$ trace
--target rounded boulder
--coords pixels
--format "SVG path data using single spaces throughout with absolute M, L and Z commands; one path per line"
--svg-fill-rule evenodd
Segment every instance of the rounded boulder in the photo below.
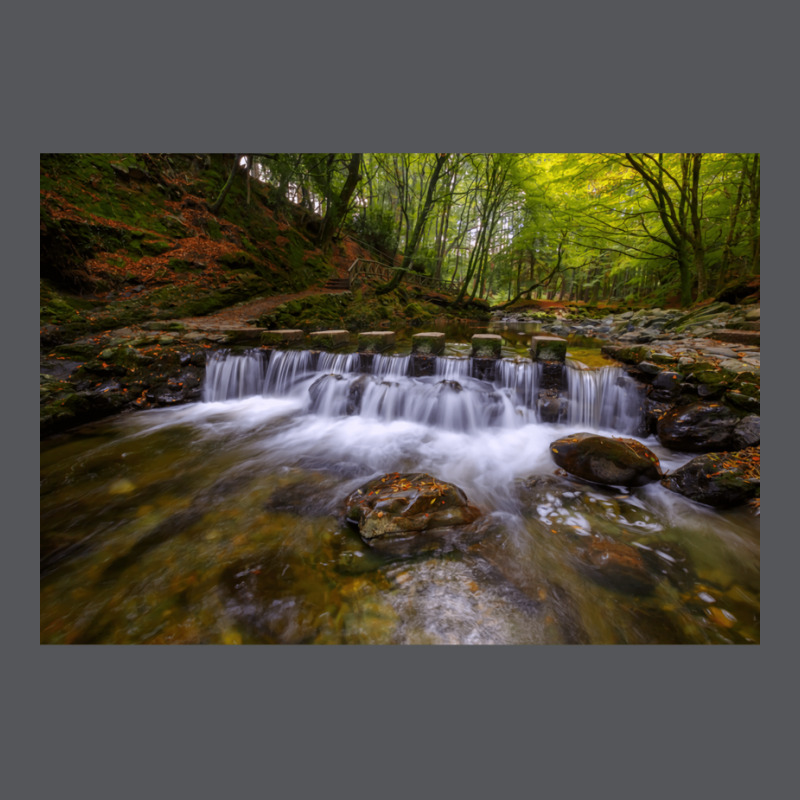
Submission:
M 608 485 L 639 486 L 660 479 L 662 473 L 658 459 L 649 449 L 637 441 L 632 439 L 601 436 L 583 432 L 574 434 L 552 442 L 550 446 L 551 455 L 558 466 L 574 476 L 596 483 Z
M 470 504 L 464 492 L 457 486 L 441 481 L 426 473 L 390 473 L 371 480 L 349 495 L 346 500 L 344 516 L 348 522 L 356 526 L 363 540 L 373 548 L 393 553 L 403 554 L 435 549 L 442 544 L 448 544 L 482 515 L 478 508 Z

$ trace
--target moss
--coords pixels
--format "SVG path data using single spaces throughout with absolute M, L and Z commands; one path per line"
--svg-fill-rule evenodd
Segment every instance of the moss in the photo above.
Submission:
M 221 229 L 218 221 L 214 219 L 211 219 L 206 222 L 205 228 L 210 238 L 214 241 L 220 241 L 223 237 Z

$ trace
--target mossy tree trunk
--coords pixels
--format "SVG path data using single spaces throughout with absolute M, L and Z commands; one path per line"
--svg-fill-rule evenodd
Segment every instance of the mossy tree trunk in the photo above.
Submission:
M 212 214 L 218 214 L 227 195 L 232 185 L 239 166 L 240 154 L 234 154 L 233 163 L 226 182 L 215 201 L 210 205 L 208 207 Z

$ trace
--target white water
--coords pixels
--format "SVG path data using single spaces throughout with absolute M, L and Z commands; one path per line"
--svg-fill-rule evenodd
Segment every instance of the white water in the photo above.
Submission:
M 292 352 L 274 351 L 267 361 L 263 352 L 255 351 L 236 356 L 221 350 L 208 359 L 203 401 L 216 402 L 255 396 L 299 399 L 305 411 L 326 417 L 359 416 L 386 422 L 405 420 L 440 429 L 470 433 L 490 428 L 519 428 L 537 421 L 535 408 L 541 379 L 541 366 L 528 359 L 500 359 L 494 383 L 471 378 L 472 359 L 467 357 L 437 357 L 434 377 L 409 378 L 410 356 L 375 355 L 371 374 L 362 374 L 360 355 L 320 353 L 315 367 L 311 351 Z M 579 369 L 567 366 L 568 425 L 602 429 L 635 435 L 641 424 L 641 393 L 638 385 L 619 368 Z
M 697 505 L 655 483 L 629 492 L 558 481 L 549 443 L 578 429 L 616 436 L 630 421 L 631 388 L 618 370 L 568 370 L 569 394 L 575 409 L 567 425 L 542 424 L 535 417 L 539 369 L 528 360 L 503 360 L 494 384 L 467 376 L 468 359 L 445 359 L 431 378 L 408 378 L 409 357 L 375 357 L 376 374 L 362 375 L 358 355 L 328 355 L 312 367 L 316 356 L 307 352 L 274 352 L 268 360 L 258 351 L 242 355 L 216 354 L 209 359 L 204 403 L 145 411 L 109 422 L 95 442 L 81 439 L 45 455 L 42 504 L 43 538 L 79 535 L 97 546 L 61 566 L 55 559 L 43 587 L 43 631 L 56 642 L 65 617 L 80 641 L 147 641 L 168 622 L 161 611 L 180 586 L 203 585 L 186 594 L 190 606 L 175 605 L 168 630 L 176 641 L 193 641 L 202 618 L 202 641 L 212 641 L 231 625 L 231 606 L 220 606 L 223 568 L 269 564 L 276 549 L 313 566 L 291 596 L 259 607 L 258 613 L 294 620 L 286 603 L 297 602 L 296 619 L 313 612 L 322 642 L 534 642 L 575 640 L 604 642 L 727 641 L 727 628 L 718 633 L 702 608 L 685 604 L 659 571 L 659 597 L 679 632 L 649 627 L 647 602 L 641 619 L 633 602 L 586 580 L 563 550 L 565 537 L 617 537 L 644 552 L 662 552 L 665 564 L 675 557 L 671 544 L 687 551 L 706 603 L 739 614 L 758 592 L 758 524 Z M 338 571 L 335 547 L 349 548 L 357 561 L 372 556 L 353 534 L 341 529 L 341 501 L 356 488 L 381 473 L 422 471 L 459 486 L 492 523 L 477 555 L 386 564 L 364 578 Z M 303 490 L 274 512 L 264 504 L 274 491 L 300 483 Z M 143 552 L 119 578 L 96 579 L 115 559 Z M 689 459 L 648 439 L 644 441 L 670 470 Z M 545 477 L 545 482 L 520 492 L 518 478 Z M 745 594 L 723 595 L 723 587 L 744 586 Z M 270 633 L 277 641 L 295 641 L 288 626 L 286 635 Z M 158 545 L 161 530 L 178 533 Z

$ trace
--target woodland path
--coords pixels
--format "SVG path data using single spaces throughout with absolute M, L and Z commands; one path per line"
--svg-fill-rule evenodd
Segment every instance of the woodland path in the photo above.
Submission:
M 339 291 L 324 290 L 319 287 L 312 287 L 300 292 L 259 298 L 234 305 L 205 316 L 182 318 L 177 320 L 188 327 L 206 330 L 222 330 L 253 329 L 253 323 L 248 321 L 257 319 L 263 314 L 271 311 L 284 303 L 311 296 L 322 295 L 339 295 L 345 293 L 345 290 Z

